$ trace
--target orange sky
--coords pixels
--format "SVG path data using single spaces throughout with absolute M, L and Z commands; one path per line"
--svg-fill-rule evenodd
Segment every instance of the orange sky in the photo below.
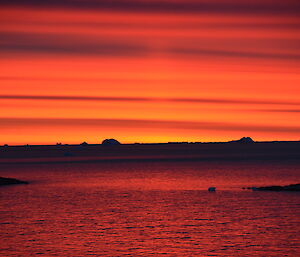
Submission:
M 25 2 L 18 0 L 0 2 L 0 144 L 30 144 L 79 143 L 83 141 L 94 143 L 113 137 L 124 143 L 139 142 L 196 141 L 225 141 L 250 136 L 257 140 L 300 140 L 300 6 L 298 1 L 261 0 L 245 1 L 232 0 L 216 1 L 200 0 L 196 1 L 170 0 L 160 1 L 134 0 L 96 1 L 92 0 L 80 1 L 67 0 L 41 1 L 30 0 Z

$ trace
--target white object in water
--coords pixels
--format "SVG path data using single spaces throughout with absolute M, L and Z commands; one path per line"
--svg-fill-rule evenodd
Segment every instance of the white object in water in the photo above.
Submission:
M 209 187 L 208 190 L 210 192 L 215 192 L 216 191 L 216 187 Z

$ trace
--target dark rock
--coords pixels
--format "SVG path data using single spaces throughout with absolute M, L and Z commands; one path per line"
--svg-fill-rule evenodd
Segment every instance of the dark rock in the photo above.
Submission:
M 273 185 L 275 186 L 258 187 L 252 187 L 251 189 L 254 191 L 300 191 L 300 184 L 290 184 L 292 185 L 281 186 Z
M 242 137 L 241 139 L 237 140 L 229 141 L 229 143 L 233 143 L 246 144 L 251 144 L 256 142 L 250 137 Z
M 246 144 L 249 143 L 254 143 L 254 140 L 250 137 L 244 137 L 240 139 L 235 141 L 234 142 Z
M 22 184 L 28 184 L 28 182 L 19 180 L 17 179 L 12 178 L 8 178 L 0 177 L 0 186 L 7 185 Z
M 102 145 L 119 145 L 122 144 L 118 141 L 114 139 L 106 139 L 102 141 Z

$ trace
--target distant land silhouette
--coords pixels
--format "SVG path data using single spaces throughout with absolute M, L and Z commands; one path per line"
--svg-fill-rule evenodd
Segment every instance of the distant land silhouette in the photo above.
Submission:
M 227 142 L 179 142 L 157 143 L 144 143 L 122 144 L 116 139 L 104 139 L 101 144 L 89 144 L 86 142 L 79 144 L 65 144 L 59 143 L 55 145 L 34 145 L 12 146 L 6 145 L 0 146 L 0 163 L 21 162 L 73 162 L 96 161 L 140 160 L 171 160 L 175 161 L 186 160 L 213 160 L 217 159 L 232 160 L 300 160 L 300 141 L 280 141 L 256 142 L 248 136 L 241 139 Z

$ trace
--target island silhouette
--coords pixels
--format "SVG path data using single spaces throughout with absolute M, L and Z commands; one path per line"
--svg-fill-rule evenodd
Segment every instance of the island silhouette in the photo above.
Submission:
M 25 145 L 11 146 L 7 144 L 0 146 L 0 163 L 21 162 L 66 162 L 101 161 L 136 160 L 171 160 L 175 161 L 186 160 L 212 160 L 216 159 L 235 160 L 276 160 L 293 159 L 300 160 L 300 141 L 272 141 L 258 142 L 249 137 L 243 137 L 243 138 L 226 142 L 178 142 L 156 143 L 142 143 L 122 144 L 116 138 L 104 139 L 100 144 L 91 144 L 84 142 L 77 144 L 66 144 L 58 143 L 55 145 Z
M 253 161 L 260 160 L 300 160 L 300 141 L 274 141 L 258 142 L 249 137 L 242 137 L 241 139 L 224 142 L 179 142 L 157 143 L 144 143 L 122 144 L 117 140 L 112 138 L 105 139 L 99 144 L 91 144 L 84 142 L 77 144 L 66 144 L 58 143 L 54 145 L 33 145 L 9 146 L 7 144 L 0 146 L 0 163 L 30 163 L 85 162 L 106 162 L 129 161 L 165 161 L 218 160 L 240 161 L 241 160 Z M 294 184 L 292 185 L 273 185 L 262 187 L 248 187 L 243 189 L 250 189 L 254 191 L 300 191 L 300 184 Z M 8 178 L 0 177 L 0 185 L 6 185 L 27 184 L 28 182 L 12 178 Z M 214 186 L 207 190 L 213 192 L 216 190 Z

